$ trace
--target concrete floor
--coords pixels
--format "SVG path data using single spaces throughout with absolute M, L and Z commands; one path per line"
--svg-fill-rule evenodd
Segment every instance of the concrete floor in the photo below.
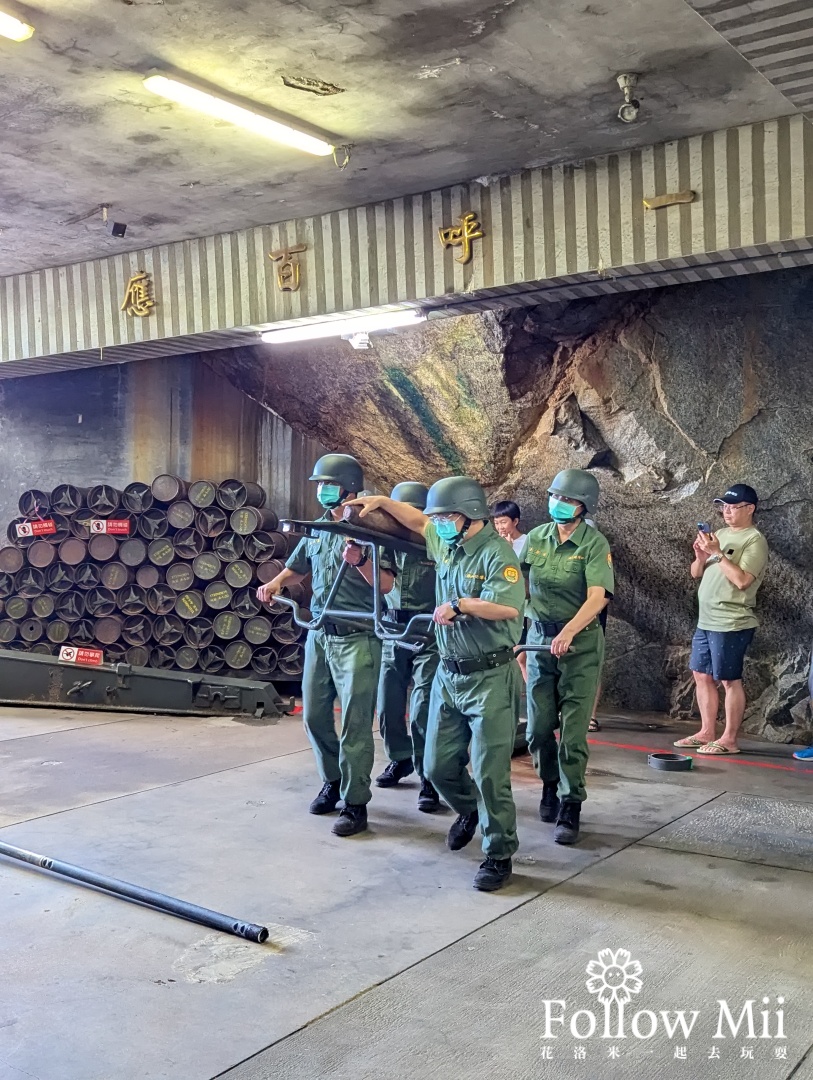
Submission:
M 318 784 L 299 719 L 264 727 L 237 722 L 4 708 L 0 712 L 0 839 L 157 889 L 270 927 L 267 946 L 245 943 L 16 864 L 0 860 L 0 1080 L 213 1080 L 322 1080 L 493 1076 L 532 1079 L 554 1068 L 558 1077 L 667 1076 L 813 1079 L 813 939 L 810 935 L 813 767 L 790 760 L 789 748 L 745 743 L 753 751 L 731 760 L 700 761 L 692 773 L 667 775 L 649 769 L 645 754 L 689 730 L 651 717 L 609 716 L 592 743 L 590 796 L 583 815 L 584 841 L 575 849 L 556 847 L 535 814 L 540 791 L 527 757 L 514 761 L 521 846 L 511 887 L 490 897 L 471 890 L 471 878 L 481 858 L 477 844 L 453 855 L 442 844 L 452 815 L 419 815 L 414 783 L 374 795 L 369 833 L 346 841 L 332 837 L 328 820 L 304 812 Z M 643 965 L 642 990 L 626 1007 L 626 1040 L 602 1039 L 604 1009 L 585 987 L 587 965 L 603 949 L 626 949 Z M 753 999 L 759 1036 L 761 1009 L 776 1010 L 776 996 L 785 997 L 785 1040 L 713 1039 L 721 998 L 738 1018 L 745 999 Z M 700 1012 L 690 1038 L 636 1039 L 629 1030 L 634 1013 L 682 1010 Z M 550 1028 L 560 1038 L 544 1040 L 545 1009 L 593 1010 L 601 1021 L 593 1038 L 574 1038 L 566 1024 Z

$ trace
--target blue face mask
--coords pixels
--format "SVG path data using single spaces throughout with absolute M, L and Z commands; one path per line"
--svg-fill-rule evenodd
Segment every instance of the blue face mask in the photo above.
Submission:
M 320 483 L 317 493 L 317 498 L 320 504 L 324 507 L 330 509 L 336 508 L 341 502 L 342 490 L 340 486 L 336 484 Z
M 447 519 L 436 519 L 434 523 L 437 534 L 439 538 L 451 546 L 459 539 L 461 534 L 455 522 Z
M 550 516 L 555 522 L 564 524 L 572 521 L 579 515 L 579 507 L 563 501 L 552 494 L 549 498 L 548 508 Z

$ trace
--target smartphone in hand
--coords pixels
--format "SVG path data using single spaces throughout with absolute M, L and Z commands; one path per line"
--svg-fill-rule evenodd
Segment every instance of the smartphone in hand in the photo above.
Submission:
M 713 532 L 712 527 L 709 523 L 704 522 L 700 522 L 697 526 L 699 533 L 710 534 Z

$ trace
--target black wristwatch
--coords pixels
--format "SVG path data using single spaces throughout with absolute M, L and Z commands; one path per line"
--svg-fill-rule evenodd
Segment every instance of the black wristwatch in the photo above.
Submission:
M 456 616 L 462 616 L 462 611 L 459 605 L 461 602 L 460 598 L 455 597 L 449 601 L 449 603 Z

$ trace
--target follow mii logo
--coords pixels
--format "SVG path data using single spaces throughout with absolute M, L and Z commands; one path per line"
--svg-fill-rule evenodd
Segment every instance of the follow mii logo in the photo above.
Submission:
M 721 1058 L 721 1048 L 734 1049 L 733 1043 L 740 1042 L 738 1058 L 756 1060 L 754 1049 L 770 1047 L 774 1058 L 787 1060 L 784 997 L 758 999 L 751 998 L 731 1004 L 727 998 L 717 999 L 713 1010 L 691 1009 L 667 1009 L 635 1008 L 644 987 L 643 966 L 625 949 L 603 949 L 587 966 L 586 990 L 596 999 L 594 1008 L 576 1007 L 565 999 L 543 999 L 543 1058 L 551 1059 L 554 1041 L 571 1038 L 581 1045 L 595 1039 L 615 1043 L 625 1041 L 630 1049 L 660 1037 L 675 1044 L 674 1058 L 688 1060 L 687 1045 L 694 1035 L 695 1043 L 712 1032 L 709 1060 Z M 613 1044 L 606 1055 L 612 1058 L 621 1056 L 621 1049 Z M 588 1056 L 586 1046 L 579 1045 L 574 1056 L 583 1059 Z

